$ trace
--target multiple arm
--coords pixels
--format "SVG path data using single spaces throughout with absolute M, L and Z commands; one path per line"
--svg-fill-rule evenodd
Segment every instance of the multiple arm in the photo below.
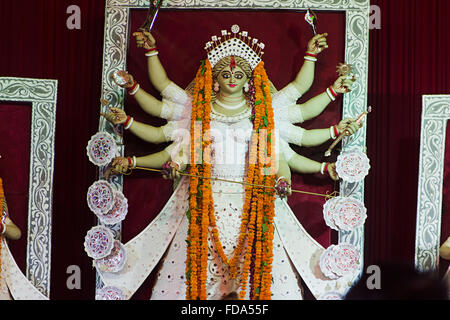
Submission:
M 292 84 L 293 84 L 301 95 L 308 91 L 312 84 L 314 79 L 315 66 L 316 56 L 328 47 L 326 40 L 327 35 L 329 34 L 325 33 L 323 34 L 319 34 L 312 38 L 308 43 L 306 54 L 305 61 L 303 65 Z

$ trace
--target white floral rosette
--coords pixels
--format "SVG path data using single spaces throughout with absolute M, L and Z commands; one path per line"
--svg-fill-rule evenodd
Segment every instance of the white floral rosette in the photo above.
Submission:
M 125 296 L 121 289 L 113 286 L 106 286 L 99 290 L 96 296 L 96 300 L 125 300 Z
M 88 157 L 90 161 L 94 164 L 98 166 L 104 166 L 110 163 L 113 158 L 118 154 L 117 146 L 115 141 L 112 135 L 106 132 L 99 132 L 94 135 L 90 139 L 86 148 Z
M 87 252 L 88 256 L 94 259 L 100 259 L 110 255 L 114 245 L 114 237 L 111 231 L 107 228 L 103 226 L 95 226 L 88 231 L 85 237 L 84 246 L 85 251 Z
M 109 225 L 113 225 L 118 223 L 124 220 L 128 212 L 128 201 L 121 191 L 114 191 L 114 203 L 112 209 L 105 214 L 101 214 L 97 216 L 103 224 Z
M 367 175 L 370 168 L 369 160 L 367 156 L 362 152 L 358 150 L 353 150 L 346 152 L 342 153 L 337 157 L 336 166 L 336 171 L 340 178 L 348 182 L 359 182 L 363 180 Z
M 114 190 L 111 184 L 105 180 L 100 180 L 95 182 L 89 187 L 87 195 L 87 199 L 88 205 L 92 212 L 98 215 L 106 214 L 113 208 L 114 204 Z
M 348 275 L 352 274 L 358 270 L 359 270 L 361 264 L 360 261 L 360 255 L 358 251 L 355 246 L 345 243 L 336 245 L 332 245 L 323 252 L 321 256 L 319 265 L 323 274 L 328 278 L 333 280 Z
M 332 245 L 326 249 L 321 255 L 319 265 L 322 272 L 328 279 L 334 280 L 339 278 L 339 276 L 335 274 L 332 270 L 331 265 L 331 260 L 334 258 L 332 250 L 335 245 Z
M 323 210 L 324 220 L 326 224 L 326 225 L 335 230 L 339 230 L 339 229 L 335 222 L 335 209 L 338 203 L 344 199 L 344 198 L 340 196 L 329 199 L 325 204 L 324 203 Z
M 327 292 L 323 294 L 317 299 L 320 300 L 343 300 L 343 296 L 339 293 L 335 292 Z
M 334 221 L 339 230 L 348 231 L 353 230 L 363 225 L 367 217 L 367 210 L 362 202 L 356 199 L 350 197 L 346 197 L 345 200 L 338 202 L 334 208 Z
M 125 265 L 127 258 L 126 250 L 123 244 L 119 241 L 115 239 L 113 248 L 110 254 L 104 258 L 95 260 L 93 264 L 103 272 L 115 273 L 121 271 Z

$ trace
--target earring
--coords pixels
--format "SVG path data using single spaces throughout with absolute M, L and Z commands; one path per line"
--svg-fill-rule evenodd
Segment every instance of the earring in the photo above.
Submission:
M 244 86 L 244 92 L 248 93 L 249 91 L 249 83 L 247 82 Z
M 219 84 L 216 80 L 214 83 L 213 89 L 215 92 L 219 92 L 220 89 Z

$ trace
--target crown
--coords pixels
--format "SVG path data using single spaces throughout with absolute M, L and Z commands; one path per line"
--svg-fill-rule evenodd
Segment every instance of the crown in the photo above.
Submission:
M 255 69 L 258 64 L 262 59 L 263 52 L 262 51 L 265 47 L 264 43 L 260 42 L 258 44 L 258 39 L 249 37 L 247 31 L 238 32 L 240 31 L 239 25 L 233 25 L 231 28 L 231 33 L 226 30 L 221 30 L 221 37 L 214 36 L 210 37 L 212 41 L 208 41 L 205 46 L 205 50 L 207 51 L 207 55 L 212 67 L 213 67 L 223 58 L 229 56 L 238 56 L 246 60 L 250 65 L 252 69 Z

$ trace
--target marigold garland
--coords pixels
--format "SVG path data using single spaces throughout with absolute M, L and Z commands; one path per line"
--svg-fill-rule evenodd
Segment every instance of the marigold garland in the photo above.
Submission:
M 253 272 L 250 278 L 252 291 L 250 295 L 252 299 L 270 299 L 271 275 L 273 255 L 272 243 L 274 229 L 273 222 L 275 193 L 270 189 L 246 185 L 240 232 L 236 247 L 233 252 L 231 259 L 227 258 L 220 241 L 215 219 L 211 183 L 211 179 L 201 179 L 191 176 L 189 182 L 189 211 L 187 212 L 189 223 L 187 242 L 186 281 L 187 286 L 186 299 L 206 299 L 206 287 L 209 227 L 211 228 L 212 240 L 224 264 L 228 265 L 232 278 L 237 278 L 239 270 L 239 259 L 244 253 L 244 263 L 240 280 L 240 299 L 245 298 L 249 273 Z M 266 186 L 273 186 L 275 181 L 275 165 L 274 142 L 271 137 L 274 129 L 272 102 L 270 92 L 270 84 L 264 68 L 264 63 L 260 62 L 254 71 L 253 78 L 255 88 L 253 130 L 249 152 L 249 159 L 247 179 L 247 184 L 262 184 Z M 191 137 L 191 164 L 189 170 L 190 174 L 196 176 L 211 177 L 211 162 L 210 147 L 211 141 L 209 136 L 210 124 L 212 80 L 212 73 L 210 61 L 204 60 L 196 75 L 194 88 L 190 131 Z M 250 271 L 250 265 L 255 266 Z

